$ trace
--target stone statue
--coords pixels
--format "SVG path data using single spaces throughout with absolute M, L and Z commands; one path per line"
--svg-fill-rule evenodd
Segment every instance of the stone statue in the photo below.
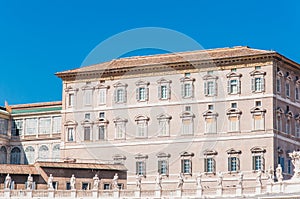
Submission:
M 53 177 L 51 173 L 48 178 L 48 179 L 47 183 L 48 187 L 49 190 L 53 190 L 54 189 L 53 186 Z
M 244 175 L 241 171 L 238 175 L 238 186 L 242 187 L 243 183 L 243 179 Z
M 100 181 L 98 176 L 96 173 L 95 176 L 93 178 L 93 190 L 98 190 L 99 186 L 99 181 Z
M 70 184 L 71 190 L 74 190 L 75 188 L 76 179 L 73 173 L 70 179 Z
M 278 182 L 282 182 L 283 178 L 282 172 L 282 168 L 280 164 L 279 163 L 276 169 L 276 177 Z
M 178 180 L 177 189 L 182 189 L 184 181 L 184 179 L 182 173 L 180 173 L 178 177 Z
M 256 181 L 257 185 L 260 185 L 260 187 L 262 183 L 261 180 L 262 171 L 260 170 L 258 170 L 256 176 Z
M 117 173 L 115 173 L 115 174 L 112 181 L 112 188 L 114 189 L 118 189 L 118 178 L 119 178 Z
M 223 177 L 223 176 L 222 172 L 218 172 L 217 186 L 220 187 L 222 187 Z
M 157 175 L 155 179 L 156 184 L 156 188 L 162 189 L 161 188 L 163 187 L 161 185 L 162 177 L 160 173 L 157 173 Z
M 33 176 L 32 178 L 31 174 L 29 174 L 27 179 L 26 188 L 28 190 L 32 190 L 33 188 Z
M 267 176 L 270 183 L 274 182 L 274 172 L 272 168 L 272 166 L 270 166 L 267 172 Z
M 294 165 L 294 174 L 292 178 L 292 180 L 300 180 L 300 151 L 294 151 L 291 153 L 289 153 L 290 158 L 291 156 L 293 167 Z
M 136 179 L 136 187 L 139 189 L 141 189 L 141 179 L 142 181 L 141 175 L 137 174 Z
M 5 179 L 4 186 L 5 189 L 10 189 L 11 185 L 11 178 L 9 174 L 8 173 Z
M 202 178 L 201 180 L 202 175 L 203 174 L 199 173 L 196 178 L 196 182 L 197 188 L 202 188 Z

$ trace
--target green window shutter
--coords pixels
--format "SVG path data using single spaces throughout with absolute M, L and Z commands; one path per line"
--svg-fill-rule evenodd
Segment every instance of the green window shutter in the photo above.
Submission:
M 215 159 L 212 159 L 213 169 L 213 173 L 216 173 L 216 163 Z
M 162 161 L 160 159 L 158 162 L 158 173 L 161 174 L 161 169 Z
M 139 162 L 136 162 L 136 175 L 139 175 Z
M 208 172 L 207 163 L 207 158 L 205 158 L 204 161 L 204 172 Z
M 262 90 L 264 93 L 265 89 L 265 78 L 262 77 L 261 79 L 262 85 Z
M 149 88 L 147 88 L 145 89 L 146 95 L 145 93 L 146 98 L 146 101 L 150 100 L 149 99 Z
M 114 101 L 117 102 L 117 90 L 119 89 L 115 89 L 114 92 Z
M 256 170 L 255 165 L 256 165 L 255 162 L 255 156 L 252 156 L 252 170 L 256 171 L 254 170 Z
M 124 95 L 124 101 L 122 102 L 126 103 L 127 101 L 127 91 L 124 87 L 123 89 Z
M 238 81 L 237 87 L 238 85 L 237 91 L 240 95 L 241 91 L 241 83 L 240 79 L 236 80 Z
M 240 160 L 237 156 L 236 161 L 237 166 L 235 167 L 237 167 L 237 171 L 240 171 Z
M 136 88 L 136 100 L 140 101 L 138 100 L 140 100 L 139 97 L 139 88 Z
M 231 171 L 231 157 L 228 157 L 228 171 Z

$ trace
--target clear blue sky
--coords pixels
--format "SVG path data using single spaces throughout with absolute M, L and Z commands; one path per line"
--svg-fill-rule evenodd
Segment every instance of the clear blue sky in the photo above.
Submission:
M 34 1 L 12 0 L 1 0 L 0 5 L 0 66 L 1 70 L 0 87 L 0 105 L 4 105 L 4 100 L 14 104 L 61 100 L 61 80 L 53 74 L 56 72 L 79 67 L 84 59 L 91 50 L 102 41 L 115 34 L 130 29 L 144 27 L 161 27 L 176 30 L 193 38 L 205 48 L 210 48 L 243 45 L 268 50 L 274 50 L 300 63 L 300 1 L 279 1 L 275 0 L 223 1 L 207 1 L 195 0 L 179 1 L 173 0 L 129 1 L 113 1 L 87 0 L 83 1 L 69 0 Z

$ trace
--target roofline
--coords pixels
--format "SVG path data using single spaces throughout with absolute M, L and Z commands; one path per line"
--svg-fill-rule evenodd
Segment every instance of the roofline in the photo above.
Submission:
M 40 102 L 36 103 L 22 104 L 12 105 L 8 105 L 11 107 L 9 108 L 15 109 L 30 108 L 42 107 L 55 106 L 62 106 L 62 101 L 55 101 L 51 102 Z

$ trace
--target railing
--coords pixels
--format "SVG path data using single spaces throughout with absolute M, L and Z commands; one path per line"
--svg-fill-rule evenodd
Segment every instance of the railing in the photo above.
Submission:
M 55 192 L 55 196 L 59 198 L 67 197 L 71 197 L 71 191 L 69 190 L 56 190 Z
M 46 190 L 33 190 L 32 192 L 32 196 L 35 197 L 43 197 L 48 198 L 49 194 L 48 196 L 48 191 Z
M 92 191 L 90 190 L 77 190 L 76 192 L 76 196 L 80 198 L 82 197 L 83 198 L 92 197 Z
M 120 190 L 120 197 L 125 197 L 125 198 L 134 196 L 135 192 L 134 190 Z

